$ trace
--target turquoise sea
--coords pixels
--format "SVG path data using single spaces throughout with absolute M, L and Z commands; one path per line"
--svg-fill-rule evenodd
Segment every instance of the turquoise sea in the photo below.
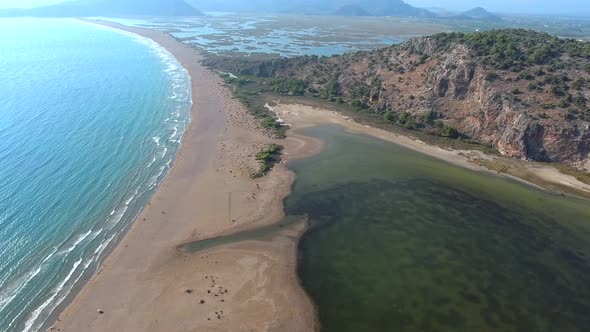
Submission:
M 72 290 L 95 272 L 98 264 L 117 241 L 167 173 L 180 145 L 182 134 L 188 123 L 191 99 L 189 75 L 169 53 L 151 41 L 140 37 L 74 20 L 2 19 L 0 23 L 0 331 L 36 331 L 49 322 L 48 318 Z

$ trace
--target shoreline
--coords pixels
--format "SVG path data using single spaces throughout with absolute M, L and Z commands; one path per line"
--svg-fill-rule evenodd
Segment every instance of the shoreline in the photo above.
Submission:
M 177 246 L 235 231 L 277 222 L 284 215 L 282 201 L 290 191 L 295 175 L 280 164 L 265 178 L 253 181 L 249 175 L 259 166 L 253 157 L 263 146 L 274 142 L 261 133 L 255 121 L 231 95 L 218 76 L 200 64 L 202 57 L 196 49 L 175 40 L 172 36 L 153 30 L 125 26 L 111 22 L 83 20 L 88 23 L 102 25 L 151 39 L 171 53 L 190 75 L 192 93 L 191 120 L 184 133 L 181 146 L 168 174 L 145 207 L 130 225 L 96 272 L 71 299 L 64 301 L 61 313 L 55 313 L 51 331 L 96 331 L 113 330 L 136 331 L 177 331 L 198 330 L 217 331 L 238 330 L 246 325 L 257 330 L 282 331 L 314 331 L 315 318 L 314 307 L 296 278 L 296 240 L 302 229 L 289 230 L 287 236 L 278 236 L 268 243 L 247 242 L 195 254 L 179 252 Z
M 288 123 L 293 123 L 298 130 L 320 124 L 336 124 L 353 133 L 368 135 L 415 151 L 446 162 L 459 167 L 509 179 L 556 195 L 564 195 L 572 198 L 585 199 L 590 199 L 590 185 L 582 182 L 570 175 L 564 174 L 554 167 L 528 161 L 514 160 L 508 158 L 488 155 L 482 152 L 473 150 L 463 150 L 445 149 L 434 145 L 430 145 L 414 138 L 361 123 L 336 111 L 308 105 L 295 103 L 281 103 L 274 101 L 277 105 L 270 108 Z M 507 164 L 517 175 L 506 172 L 501 172 L 485 166 L 495 163 Z
M 49 330 L 52 325 L 55 324 L 62 312 L 67 308 L 99 270 L 108 258 L 120 244 L 134 224 L 137 222 L 146 206 L 151 203 L 151 196 L 145 203 L 145 204 L 131 219 L 116 237 L 116 239 L 107 246 L 98 261 L 95 271 L 86 271 L 81 275 L 80 279 L 74 286 L 61 303 L 52 312 L 41 326 L 40 330 Z M 152 39 L 132 32 L 101 23 L 110 23 L 95 20 L 79 18 L 74 20 L 105 29 L 112 30 L 132 38 L 144 38 L 162 48 L 172 56 L 178 64 L 186 71 L 189 78 L 189 85 L 192 89 L 192 78 L 189 72 L 179 60 L 167 49 Z M 176 162 L 176 160 L 182 149 L 184 133 L 180 138 L 180 145 L 177 151 L 168 171 L 154 189 L 152 193 L 152 197 L 156 193 L 172 171 Z M 188 122 L 184 132 L 188 131 L 193 119 L 193 101 L 191 92 L 190 105 L 188 108 Z

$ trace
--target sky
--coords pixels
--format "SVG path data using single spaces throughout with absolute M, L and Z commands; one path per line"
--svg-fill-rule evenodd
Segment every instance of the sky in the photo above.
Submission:
M 64 2 L 63 0 L 0 0 L 0 8 L 14 8 L 29 7 L 33 7 Z
M 432 7 L 443 8 L 451 10 L 466 10 L 478 6 L 483 7 L 493 12 L 508 13 L 550 14 L 561 14 L 590 13 L 590 0 L 406 0 L 407 3 L 419 7 Z
M 432 7 L 443 8 L 451 10 L 466 10 L 478 6 L 483 7 L 493 12 L 508 13 L 550 14 L 590 14 L 590 0 L 404 0 L 410 4 L 419 7 Z M 64 0 L 0 0 L 0 8 L 31 7 L 40 6 L 55 3 L 64 2 Z M 276 0 L 280 2 L 285 0 Z

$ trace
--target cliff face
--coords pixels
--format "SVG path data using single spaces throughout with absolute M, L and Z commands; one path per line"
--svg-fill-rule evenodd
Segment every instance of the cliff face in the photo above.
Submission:
M 440 58 L 428 61 L 412 72 L 403 75 L 408 81 L 420 81 L 422 77 L 425 84 L 418 84 L 404 92 L 416 95 L 419 102 L 407 102 L 401 106 L 411 112 L 421 109 L 428 112 L 440 112 L 442 121 L 457 129 L 462 134 L 486 144 L 494 145 L 501 153 L 512 157 L 545 161 L 563 162 L 580 167 L 590 168 L 590 123 L 587 116 L 572 117 L 573 113 L 588 112 L 571 102 L 566 102 L 558 106 L 567 96 L 558 96 L 551 92 L 551 87 L 545 86 L 541 91 L 529 89 L 533 79 L 521 78 L 523 70 L 512 72 L 492 71 L 501 77 L 494 79 L 487 77 L 492 72 L 473 57 L 469 48 L 464 45 L 458 45 L 447 52 L 438 55 L 438 49 L 432 39 L 424 39 L 410 43 L 408 50 Z M 580 71 L 563 69 L 552 75 L 566 75 L 569 81 L 588 77 L 588 73 Z M 393 92 L 379 100 L 383 107 L 388 107 L 394 99 L 400 97 Z M 588 98 L 589 88 L 572 91 L 577 97 Z M 543 76 L 550 75 L 547 67 Z M 543 66 L 531 70 L 539 72 Z
M 590 96 L 590 45 L 572 40 L 563 40 L 543 34 L 517 29 L 469 35 L 446 34 L 416 39 L 403 44 L 375 51 L 328 58 L 303 57 L 289 60 L 280 60 L 239 66 L 242 73 L 283 78 L 299 78 L 309 85 L 308 92 L 338 102 L 352 103 L 364 111 L 381 113 L 388 121 L 397 122 L 409 128 L 446 136 L 460 135 L 495 147 L 504 155 L 517 158 L 566 163 L 581 168 L 590 169 L 590 110 L 586 101 Z

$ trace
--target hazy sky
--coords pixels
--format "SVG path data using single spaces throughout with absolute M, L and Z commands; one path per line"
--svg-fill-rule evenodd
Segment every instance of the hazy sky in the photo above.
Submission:
M 420 7 L 436 7 L 454 10 L 464 10 L 479 6 L 483 7 L 491 11 L 503 12 L 557 14 L 568 13 L 590 13 L 590 0 L 499 0 L 406 0 L 407 3 Z
M 482 6 L 491 11 L 500 12 L 532 13 L 537 14 L 565 14 L 567 13 L 590 14 L 590 0 L 490 0 L 406 0 L 406 2 L 419 7 L 435 7 L 444 8 L 452 10 L 464 10 L 478 6 Z M 0 0 L 0 8 L 21 7 L 30 7 L 44 5 L 53 3 L 64 2 L 64 0 Z M 285 0 L 276 0 L 280 2 Z
M 8 8 L 31 7 L 40 6 L 44 5 L 57 3 L 64 2 L 63 0 L 0 0 L 0 8 Z

